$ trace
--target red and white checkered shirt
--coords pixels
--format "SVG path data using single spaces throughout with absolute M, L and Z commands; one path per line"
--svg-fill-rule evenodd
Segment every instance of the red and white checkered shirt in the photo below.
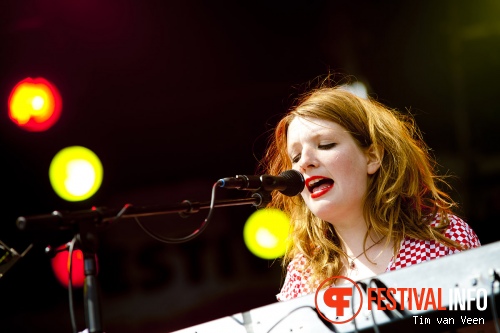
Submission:
M 419 240 L 406 237 L 402 242 L 397 256 L 392 258 L 386 270 L 387 271 L 396 270 L 426 261 L 460 252 L 460 250 L 455 248 L 451 248 L 433 240 Z M 276 296 L 279 301 L 284 301 L 314 293 L 319 285 L 311 286 L 308 282 L 311 275 L 310 267 L 308 269 L 307 260 L 303 254 L 297 254 L 287 266 L 287 274 L 281 292 Z M 448 215 L 450 223 L 445 233 L 446 237 L 461 244 L 465 249 L 480 247 L 480 241 L 475 233 L 466 222 L 454 215 Z M 439 224 L 441 216 L 437 216 L 431 223 L 431 227 Z

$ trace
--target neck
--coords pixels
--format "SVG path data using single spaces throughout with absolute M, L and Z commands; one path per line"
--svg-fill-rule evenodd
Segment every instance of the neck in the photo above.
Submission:
M 368 229 L 366 223 L 364 219 L 360 219 L 355 223 L 344 224 L 339 226 L 334 226 L 335 229 L 341 240 L 342 245 L 346 254 L 352 256 L 356 256 L 363 252 L 366 248 L 370 246 L 379 241 L 382 237 L 382 235 L 378 235 L 373 232 L 370 234 L 366 240 L 366 247 L 365 244 L 365 239 Z

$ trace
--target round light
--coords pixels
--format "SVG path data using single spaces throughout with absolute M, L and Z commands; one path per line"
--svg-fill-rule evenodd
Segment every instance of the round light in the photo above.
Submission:
M 57 253 L 51 261 L 51 265 L 56 278 L 64 287 L 68 287 L 69 277 L 69 251 L 65 250 Z M 84 273 L 84 261 L 83 254 L 81 250 L 74 250 L 72 256 L 72 285 L 75 287 L 83 287 L 85 278 Z
M 79 146 L 71 146 L 63 149 L 56 154 L 52 160 L 49 169 L 49 176 L 50 182 L 56 194 L 65 200 L 70 201 L 81 201 L 89 198 L 96 193 L 102 184 L 103 174 L 103 167 L 97 155 L 87 148 Z
M 51 127 L 59 119 L 62 107 L 62 99 L 56 87 L 44 78 L 26 78 L 18 83 L 13 89 L 9 97 L 9 116 L 12 121 L 20 127 L 26 130 L 35 132 L 44 131 Z
M 289 218 L 283 211 L 276 209 L 260 209 L 253 213 L 246 221 L 243 232 L 244 237 L 244 241 L 248 249 L 255 255 L 264 259 L 274 259 L 283 256 L 286 250 L 289 227 Z

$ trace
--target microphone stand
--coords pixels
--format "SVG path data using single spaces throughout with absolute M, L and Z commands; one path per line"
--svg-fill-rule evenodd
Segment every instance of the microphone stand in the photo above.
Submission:
M 151 206 L 134 206 L 128 203 L 122 209 L 110 209 L 103 207 L 93 207 L 87 210 L 71 211 L 65 212 L 55 211 L 50 214 L 18 217 L 16 221 L 17 228 L 23 231 L 48 230 L 74 230 L 81 250 L 84 257 L 84 272 L 85 276 L 84 293 L 85 320 L 89 333 L 103 333 L 102 320 L 99 295 L 98 291 L 96 258 L 98 245 L 97 232 L 97 227 L 106 224 L 110 224 L 122 218 L 129 218 L 174 213 L 178 213 L 182 216 L 188 216 L 202 209 L 211 208 L 211 202 L 192 202 L 186 200 L 177 204 L 163 204 Z M 239 199 L 219 200 L 214 201 L 213 208 L 235 206 L 251 204 L 259 208 L 264 208 L 271 199 L 270 191 L 263 190 L 255 192 L 248 198 Z
M 98 291 L 96 255 L 98 244 L 96 233 L 96 228 L 90 219 L 80 222 L 79 233 L 77 236 L 79 247 L 83 254 L 84 262 L 84 300 L 85 322 L 89 332 L 92 333 L 99 333 L 103 332 L 101 321 L 102 315 L 100 305 L 100 300 Z

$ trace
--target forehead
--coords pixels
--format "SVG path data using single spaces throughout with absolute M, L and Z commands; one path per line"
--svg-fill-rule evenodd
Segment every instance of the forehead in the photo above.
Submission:
M 326 136 L 332 136 L 343 135 L 347 134 L 346 129 L 337 123 L 329 120 L 314 118 L 295 117 L 290 123 L 288 127 L 287 134 L 287 143 L 289 144 L 293 142 L 302 138 L 312 138 Z

